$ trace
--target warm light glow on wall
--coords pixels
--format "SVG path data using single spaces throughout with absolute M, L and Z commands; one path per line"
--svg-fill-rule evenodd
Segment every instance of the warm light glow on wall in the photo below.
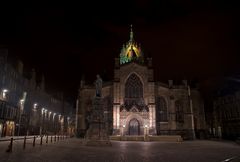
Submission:
M 9 91 L 7 89 L 3 89 L 2 92 L 2 98 L 5 99 L 6 99 L 6 93 Z

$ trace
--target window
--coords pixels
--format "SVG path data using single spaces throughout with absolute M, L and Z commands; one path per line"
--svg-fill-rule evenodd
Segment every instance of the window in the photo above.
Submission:
M 156 118 L 157 122 L 164 122 L 168 121 L 167 105 L 166 100 L 162 97 L 157 97 L 156 100 Z
M 136 74 L 131 74 L 133 75 L 130 75 L 126 82 L 125 87 L 125 98 L 142 98 L 143 96 L 143 85 L 140 79 Z

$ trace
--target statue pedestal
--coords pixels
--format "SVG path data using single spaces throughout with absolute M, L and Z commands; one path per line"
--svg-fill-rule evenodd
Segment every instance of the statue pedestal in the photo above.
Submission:
M 86 139 L 86 145 L 89 146 L 111 146 L 111 141 L 110 143 L 109 137 L 107 133 L 107 129 L 106 124 L 104 117 L 103 103 L 101 97 L 95 97 L 93 101 L 93 109 L 91 113 L 90 118 L 89 129 L 87 130 Z

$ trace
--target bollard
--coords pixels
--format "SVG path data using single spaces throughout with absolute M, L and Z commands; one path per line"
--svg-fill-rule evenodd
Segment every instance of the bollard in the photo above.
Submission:
M 48 143 L 48 134 L 46 138 L 46 143 Z
M 58 134 L 57 140 L 59 141 L 59 136 Z
M 26 137 L 25 135 L 23 145 L 23 149 L 27 148 L 26 147 Z
M 14 138 L 11 138 L 10 143 L 8 146 L 8 149 L 5 151 L 11 153 L 12 151 L 13 139 Z
M 35 147 L 35 143 L 36 137 L 34 135 L 33 142 L 33 147 Z
M 41 136 L 40 143 L 41 146 L 42 144 L 42 140 L 43 136 Z
M 52 142 L 52 135 L 51 137 L 51 144 Z

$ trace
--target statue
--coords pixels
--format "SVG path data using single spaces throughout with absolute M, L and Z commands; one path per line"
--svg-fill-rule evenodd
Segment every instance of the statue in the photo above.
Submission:
M 100 76 L 100 75 L 95 76 L 97 77 L 96 82 L 95 80 L 96 92 L 96 97 L 101 97 L 102 95 L 102 91 L 101 93 L 102 89 L 102 80 Z

